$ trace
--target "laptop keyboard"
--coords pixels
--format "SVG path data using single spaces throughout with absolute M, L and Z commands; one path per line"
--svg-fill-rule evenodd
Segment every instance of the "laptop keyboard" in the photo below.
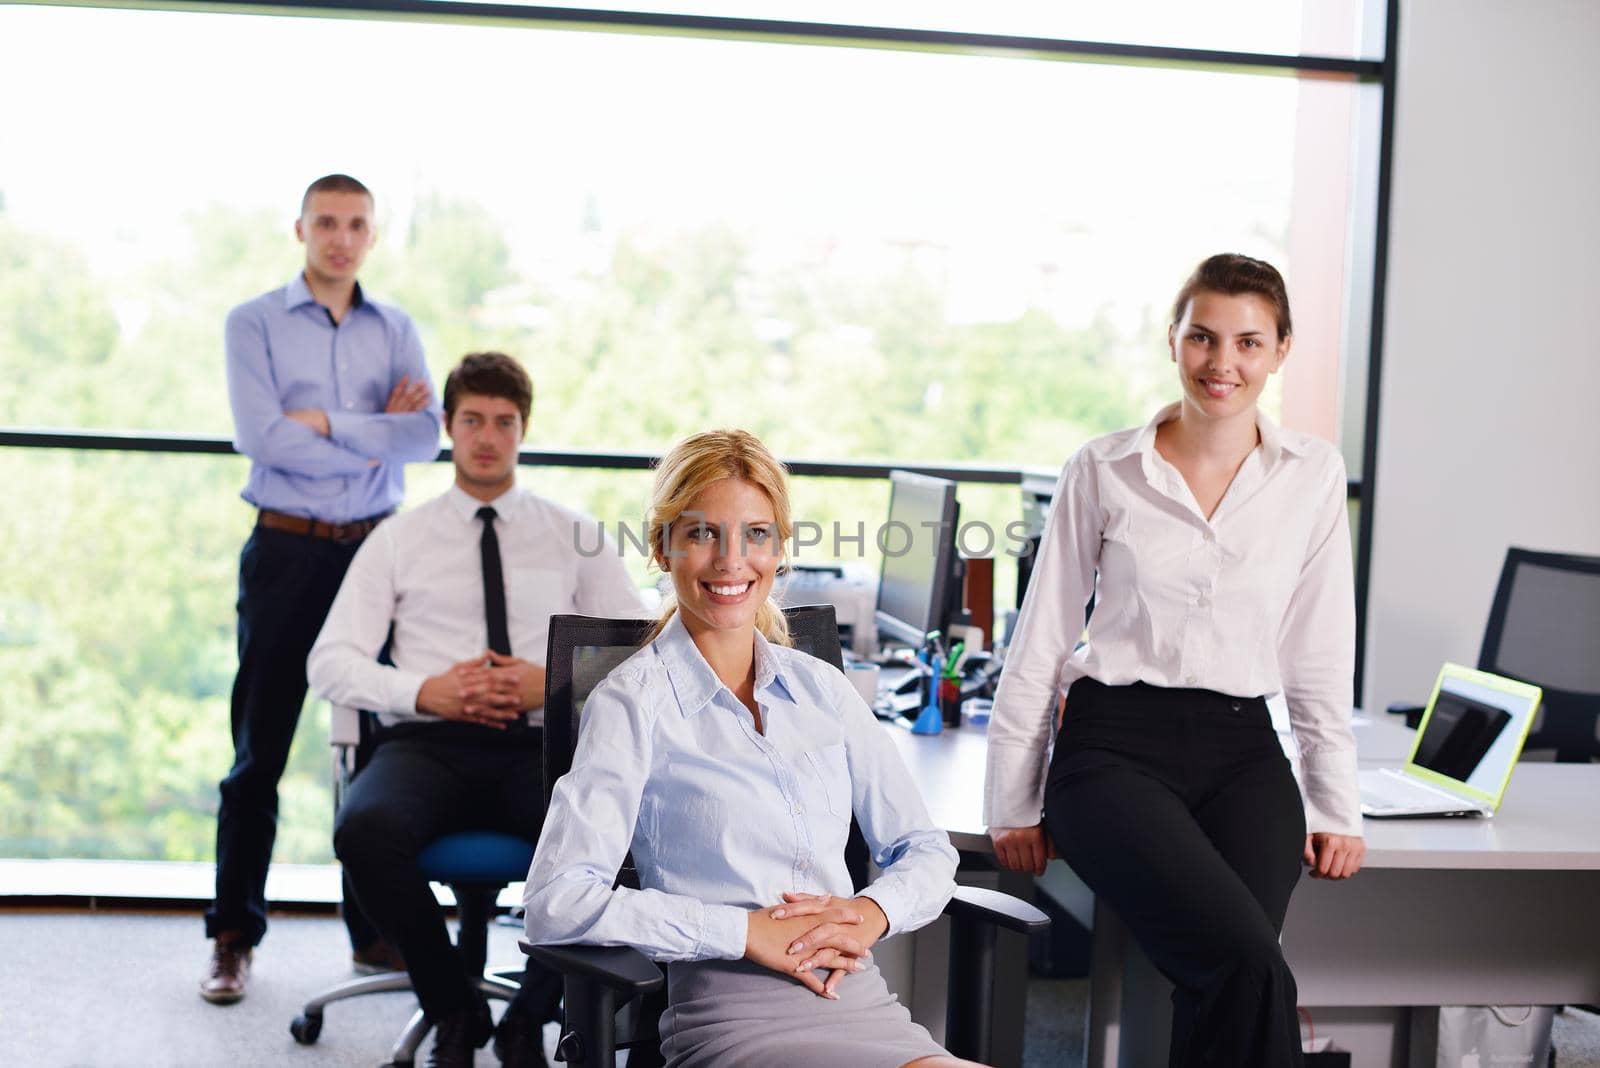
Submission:
M 1378 809 L 1400 808 L 1414 805 L 1421 801 L 1432 801 L 1436 799 L 1429 795 L 1424 795 L 1420 792 L 1400 788 L 1399 784 L 1364 782 L 1360 785 L 1362 800 L 1371 807 Z
M 1419 805 L 1439 806 L 1452 800 L 1449 796 L 1399 778 L 1380 772 L 1372 775 L 1362 774 L 1360 778 L 1360 790 L 1362 801 L 1368 806 L 1378 810 L 1411 807 Z

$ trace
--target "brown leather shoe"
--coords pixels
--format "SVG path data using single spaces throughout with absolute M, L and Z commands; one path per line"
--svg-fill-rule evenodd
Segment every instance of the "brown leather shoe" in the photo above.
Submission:
M 253 949 L 241 938 L 224 933 L 214 940 L 208 973 L 200 985 L 200 995 L 204 1000 L 216 1004 L 230 1004 L 244 998 Z
M 397 950 L 384 939 L 380 938 L 367 946 L 352 952 L 352 965 L 355 972 L 364 975 L 378 974 L 388 972 L 402 972 L 407 970 L 403 959 Z

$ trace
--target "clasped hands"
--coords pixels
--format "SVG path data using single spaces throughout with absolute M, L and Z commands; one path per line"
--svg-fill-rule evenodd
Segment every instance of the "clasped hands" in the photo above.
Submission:
M 837 1001 L 837 987 L 846 974 L 866 969 L 871 947 L 887 932 L 888 920 L 880 907 L 869 897 L 843 898 L 786 891 L 783 904 L 749 911 L 745 959 L 793 978 L 819 996 Z
M 503 730 L 527 710 L 542 706 L 546 672 L 542 666 L 516 657 L 486 650 L 481 654 L 455 664 L 444 672 L 426 679 L 417 693 L 416 710 L 445 718 Z

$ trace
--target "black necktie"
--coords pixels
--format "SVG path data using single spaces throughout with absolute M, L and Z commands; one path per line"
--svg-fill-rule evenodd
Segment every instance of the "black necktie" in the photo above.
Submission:
M 511 649 L 508 629 L 506 599 L 500 551 L 494 524 L 497 514 L 494 508 L 485 505 L 475 513 L 484 523 L 480 544 L 485 607 L 489 649 L 504 655 L 510 655 Z

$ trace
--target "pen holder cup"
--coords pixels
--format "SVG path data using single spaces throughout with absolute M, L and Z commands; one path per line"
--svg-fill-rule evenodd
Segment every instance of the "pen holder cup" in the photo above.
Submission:
M 960 684 L 958 680 L 941 677 L 938 681 L 939 706 L 944 724 L 948 727 L 959 727 L 961 723 L 961 703 Z
M 847 665 L 846 675 L 848 679 L 869 707 L 873 706 L 877 700 L 880 681 L 880 669 L 876 664 L 853 662 Z

